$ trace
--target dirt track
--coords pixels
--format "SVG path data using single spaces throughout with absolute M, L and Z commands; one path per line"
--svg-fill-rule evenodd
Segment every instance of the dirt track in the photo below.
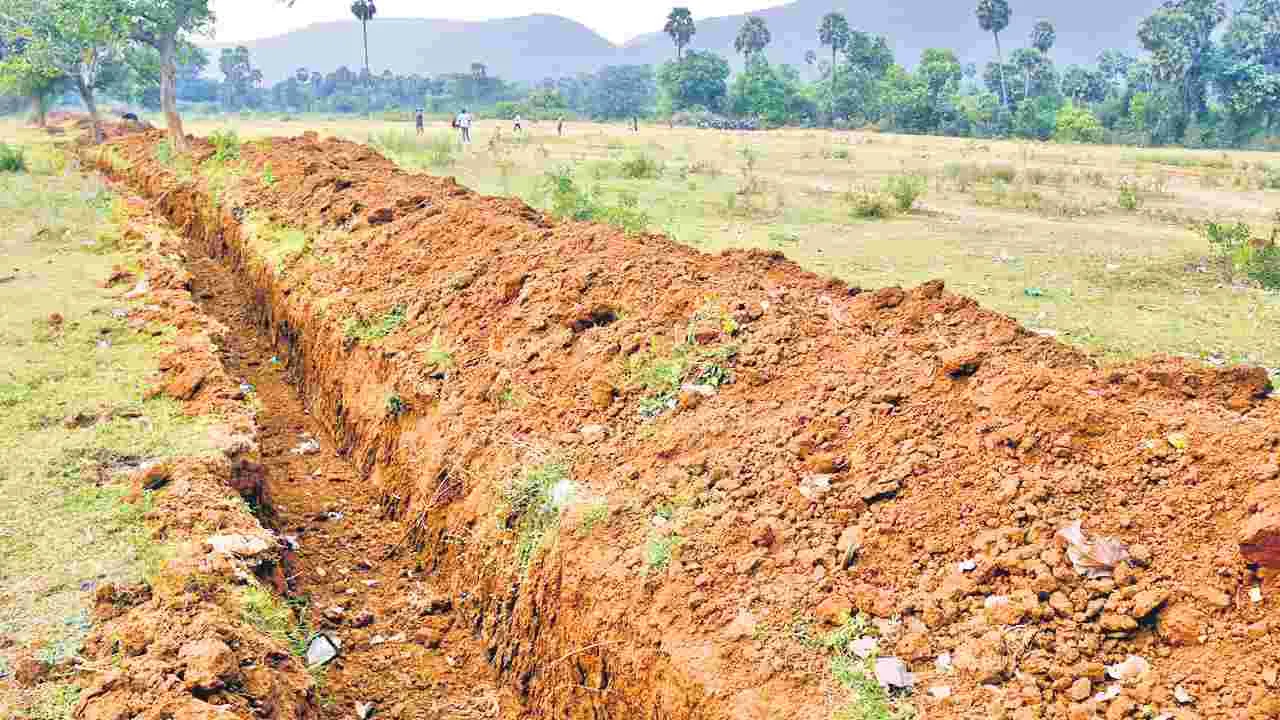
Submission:
M 927 717 L 1131 716 L 1141 707 L 1211 717 L 1275 715 L 1279 585 L 1270 569 L 1280 525 L 1280 414 L 1260 370 L 1211 371 L 1164 359 L 1107 369 L 933 284 L 863 293 L 805 272 L 779 256 L 743 252 L 708 257 L 656 237 L 628 238 L 602 226 L 556 223 L 515 201 L 480 198 L 447 180 L 404 174 L 362 146 L 307 137 L 242 148 L 248 171 L 222 188 L 216 209 L 206 183 L 185 183 L 154 159 L 149 133 L 116 140 L 110 170 L 147 194 L 202 249 L 223 262 L 252 293 L 252 307 L 221 306 L 220 312 L 265 317 L 282 360 L 326 436 L 322 466 L 285 459 L 291 484 L 273 488 L 289 528 L 308 527 L 317 555 L 365 579 L 356 563 L 363 556 L 380 579 L 416 546 L 422 573 L 368 595 L 392 628 L 426 645 L 430 626 L 384 601 L 422 583 L 449 598 L 501 683 L 546 717 L 828 717 L 845 697 L 794 622 L 853 608 L 881 620 L 881 653 L 898 655 L 917 673 L 915 704 Z M 552 455 L 568 459 L 575 496 L 608 503 L 607 521 L 582 532 L 591 502 L 572 503 L 525 572 L 513 560 L 515 518 L 502 492 L 526 468 Z M 1105 578 L 1088 580 L 1078 574 L 1054 534 L 1075 519 L 1089 537 L 1116 536 L 1131 554 Z M 678 354 L 718 358 L 719 387 L 689 374 L 667 409 L 638 380 L 646 366 Z M 303 229 L 309 238 L 305 252 L 282 258 L 247 228 L 266 224 Z M 1104 701 L 1089 699 L 1112 685 L 1103 668 L 1134 653 L 1153 667 Z M 680 537 L 664 570 L 645 568 L 650 542 Z M 284 447 L 306 423 L 286 410 L 268 441 Z M 345 528 L 307 519 L 335 502 L 347 507 Z M 351 327 L 370 327 L 398 317 L 381 339 L 352 338 Z M 367 483 L 330 481 L 346 475 L 328 437 Z M 431 670 L 431 655 L 413 647 L 399 662 Z M 229 349 L 237 362 L 266 354 L 246 345 Z M 1185 706 L 1172 698 L 1175 685 L 1197 698 Z M 936 669 L 944 652 L 954 659 L 950 673 Z M 337 587 L 311 586 L 326 602 Z M 219 273 L 204 265 L 196 284 Z M 381 687 L 392 695 L 414 683 Z M 949 687 L 945 700 L 925 690 Z M 274 184 L 259 180 L 269 163 Z

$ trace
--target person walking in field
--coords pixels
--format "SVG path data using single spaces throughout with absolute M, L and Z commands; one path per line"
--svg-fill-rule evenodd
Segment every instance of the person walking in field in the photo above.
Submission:
M 418 109 L 415 113 L 416 134 L 420 136 L 424 134 L 424 126 L 425 122 L 423 109 Z
M 513 131 L 517 133 L 522 132 L 522 119 L 520 115 L 516 114 L 514 118 L 514 122 Z
M 557 130 L 558 136 L 563 137 L 564 123 L 565 119 L 563 115 L 558 117 L 557 126 Z
M 462 143 L 468 146 L 471 142 L 470 130 L 472 122 L 472 115 L 464 107 L 455 120 L 455 125 L 460 131 Z

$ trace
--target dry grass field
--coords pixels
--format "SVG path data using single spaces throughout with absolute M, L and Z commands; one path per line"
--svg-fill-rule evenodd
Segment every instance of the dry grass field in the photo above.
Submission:
M 455 176 L 464 184 L 484 193 L 519 196 L 537 207 L 550 207 L 547 174 L 569 171 L 575 184 L 603 202 L 634 207 L 650 229 L 712 253 L 731 246 L 777 249 L 813 269 L 867 288 L 944 278 L 951 289 L 971 296 L 1037 330 L 1086 348 L 1104 360 L 1167 353 L 1280 367 L 1280 296 L 1226 277 L 1198 225 L 1207 221 L 1248 223 L 1256 235 L 1269 235 L 1278 224 L 1280 160 L 1266 153 L 1071 145 L 811 130 L 740 133 L 646 125 L 636 134 L 623 126 L 570 122 L 561 138 L 552 123 L 535 124 L 518 136 L 505 121 L 480 121 L 465 149 L 445 123 L 430 124 L 424 137 L 416 138 L 409 123 L 313 117 L 279 120 L 221 118 L 189 120 L 188 130 L 199 135 L 232 129 L 243 138 L 316 132 L 371 143 L 405 167 Z M 884 191 L 887 181 L 920 194 L 910 211 L 898 213 Z M 0 139 L 17 131 L 11 124 L 0 126 Z

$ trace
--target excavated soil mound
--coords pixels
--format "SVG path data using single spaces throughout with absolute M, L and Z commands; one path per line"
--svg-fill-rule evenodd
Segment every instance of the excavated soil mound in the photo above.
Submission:
M 1213 370 L 1168 358 L 1108 367 L 932 284 L 867 292 L 806 272 L 780 255 L 737 251 L 708 256 L 656 236 L 630 237 L 606 226 L 554 221 L 518 201 L 477 196 L 449 179 L 404 173 L 365 146 L 313 136 L 245 144 L 237 161 L 216 165 L 209 145 L 196 141 L 197 173 L 182 176 L 154 159 L 155 132 L 115 140 L 99 165 L 145 192 L 204 251 L 236 268 L 315 416 L 382 495 L 382 510 L 405 527 L 397 552 L 417 551 L 485 646 L 495 674 L 523 694 L 531 711 L 546 717 L 826 718 L 849 699 L 811 639 L 853 611 L 872 618 L 880 655 L 900 657 L 915 675 L 912 702 L 925 717 L 1275 717 L 1279 692 L 1280 409 L 1260 368 Z M 526 491 L 549 467 L 563 469 L 532 505 Z

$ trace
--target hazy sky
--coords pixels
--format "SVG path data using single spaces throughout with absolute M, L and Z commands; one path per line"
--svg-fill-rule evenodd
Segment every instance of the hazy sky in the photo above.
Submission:
M 421 0 L 375 0 L 379 17 L 439 18 L 465 20 L 478 20 L 518 16 L 536 13 L 558 14 L 580 22 L 617 44 L 638 35 L 660 30 L 674 0 L 536 0 L 532 3 L 513 0 L 472 0 L 456 3 L 425 2 Z M 216 42 L 236 42 L 277 35 L 314 22 L 351 19 L 350 0 L 296 0 L 292 8 L 272 0 L 211 0 L 217 16 Z M 689 6 L 695 18 L 735 14 L 784 4 L 787 0 L 683 0 L 681 4 Z

